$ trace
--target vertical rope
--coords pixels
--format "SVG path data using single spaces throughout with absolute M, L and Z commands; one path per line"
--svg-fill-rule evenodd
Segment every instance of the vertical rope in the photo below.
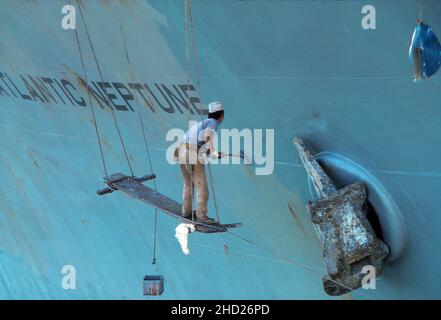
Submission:
M 152 163 L 150 153 L 147 137 L 142 119 L 141 110 L 138 111 L 138 112 L 143 138 L 144 143 L 147 156 L 148 165 L 152 174 L 154 172 Z M 154 208 L 155 213 L 154 218 L 154 223 L 153 246 L 153 250 L 152 265 L 156 266 L 157 241 L 157 235 L 158 213 L 158 208 Z M 133 72 L 131 63 L 126 43 L 124 36 L 124 32 L 121 21 L 119 19 L 120 27 L 121 37 L 123 44 L 128 66 L 129 70 L 129 77 L 131 82 L 134 82 Z M 156 180 L 153 179 L 154 190 L 157 192 Z M 135 101 L 139 106 L 139 102 L 137 96 L 135 95 Z
M 152 264 L 155 265 L 156 263 L 156 258 L 157 238 L 157 227 L 158 209 L 155 207 L 154 225 L 153 254 Z M 150 171 L 153 172 L 153 168 L 149 149 L 147 140 L 143 123 L 140 111 L 139 113 L 138 112 L 141 125 L 143 136 L 144 141 L 147 155 Z M 153 183 L 155 191 L 157 191 L 157 188 L 155 180 L 153 178 Z
M 90 35 L 88 31 L 87 25 L 79 2 L 76 0 L 80 13 L 81 18 L 83 22 L 88 40 L 90 45 L 97 68 L 100 75 L 101 81 L 104 81 L 102 74 L 94 48 Z M 134 177 L 133 169 L 132 168 L 128 155 L 125 144 L 123 140 L 121 132 L 116 118 L 112 107 L 110 109 L 113 120 L 115 126 L 125 155 L 131 175 Z
M 212 190 L 214 206 L 215 206 L 215 210 L 217 222 L 220 223 L 220 217 L 219 215 L 217 203 L 215 194 L 214 183 L 210 166 L 210 164 L 208 164 L 208 169 L 210 182 Z
M 197 88 L 202 102 L 202 93 L 200 83 L 200 72 L 198 55 L 195 40 L 195 36 L 193 18 L 191 5 L 189 11 L 190 22 L 192 41 L 192 46 L 194 61 L 194 68 L 195 68 Z M 220 223 L 220 219 L 218 207 L 216 197 L 213 177 L 211 169 L 211 163 L 209 162 L 207 166 L 209 174 L 209 178 L 212 191 L 213 199 L 215 210 L 217 222 Z M 200 117 L 202 121 L 203 118 L 203 114 L 204 113 L 200 112 Z
M 420 0 L 419 3 L 419 18 L 422 19 L 423 19 L 422 5 L 422 1 Z
M 191 0 L 185 0 L 185 37 L 186 59 L 186 69 L 187 91 L 190 87 L 190 63 L 189 42 L 189 25 L 188 20 L 191 3 Z M 191 155 L 192 151 L 189 147 L 188 152 L 189 152 L 188 157 L 189 162 L 188 166 L 190 173 L 190 181 L 191 203 L 191 214 L 192 220 L 195 220 L 193 207 L 194 195 L 193 174 L 193 170 L 191 162 Z M 190 98 L 188 94 L 187 95 L 188 119 L 189 125 L 191 120 L 191 111 Z M 198 162 L 198 156 L 197 159 Z
M 91 107 L 91 110 L 93 118 L 93 122 L 98 142 L 102 163 L 104 171 L 107 181 L 109 181 L 109 177 L 107 169 L 102 145 L 99 131 L 96 118 L 95 112 L 90 93 L 90 90 L 86 89 L 88 96 L 89 103 Z M 82 68 L 84 76 L 85 86 L 87 87 L 88 80 L 87 79 L 87 75 L 85 70 L 85 66 L 78 34 L 77 30 L 75 27 L 74 32 L 77 46 L 80 58 Z M 68 1 L 69 5 L 71 5 L 70 0 Z

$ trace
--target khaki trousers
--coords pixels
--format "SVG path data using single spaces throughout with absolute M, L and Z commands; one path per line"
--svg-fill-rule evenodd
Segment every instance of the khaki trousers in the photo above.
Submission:
M 183 180 L 183 194 L 182 213 L 183 217 L 192 217 L 192 203 L 193 205 L 192 192 L 194 195 L 194 186 L 197 190 L 196 197 L 197 202 L 196 217 L 201 218 L 207 216 L 208 211 L 207 206 L 209 195 L 204 162 L 200 160 L 198 161 L 193 157 L 189 156 L 189 149 L 182 145 L 179 152 L 180 167 Z M 193 158 L 193 161 L 189 161 L 189 158 Z

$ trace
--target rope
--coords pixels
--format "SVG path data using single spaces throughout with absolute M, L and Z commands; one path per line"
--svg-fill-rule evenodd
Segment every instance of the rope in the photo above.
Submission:
M 191 3 L 189 2 L 192 0 L 185 0 L 185 32 L 186 66 L 186 71 L 187 91 L 190 87 L 190 59 L 188 33 L 189 33 L 188 20 Z M 188 159 L 190 163 L 188 164 L 188 168 L 190 172 L 190 184 L 191 204 L 190 209 L 191 207 L 191 212 L 192 220 L 195 220 L 193 207 L 194 195 L 193 174 L 193 170 L 191 162 L 191 154 L 192 150 L 189 149 Z M 189 124 L 191 121 L 191 111 L 190 98 L 188 94 L 187 95 L 188 119 Z
M 213 197 L 213 199 L 215 210 L 217 222 L 220 223 L 220 218 L 217 203 L 215 193 L 214 184 L 214 180 L 212 176 L 211 167 L 210 169 L 210 164 L 208 164 L 208 168 L 210 183 L 212 191 Z
M 277 263 L 285 263 L 290 265 L 294 265 L 305 270 L 310 272 L 322 278 L 323 274 L 313 269 L 313 267 L 300 263 L 292 259 L 280 254 L 273 252 L 273 251 L 251 241 L 234 233 L 229 231 L 226 232 L 231 234 L 231 235 L 251 244 L 262 250 L 274 255 L 278 259 L 267 258 L 269 257 L 249 253 L 245 252 L 235 251 L 229 251 L 233 254 L 254 258 L 270 261 Z M 192 244 L 215 251 L 224 251 L 224 249 L 220 249 L 216 247 L 207 245 L 205 242 L 201 243 L 196 241 L 191 241 Z M 173 241 L 177 238 L 162 235 L 158 235 L 158 238 Z M 331 280 L 331 281 L 349 289 L 354 292 L 354 289 L 345 286 L 341 284 L 336 281 Z M 373 298 L 367 295 L 359 293 L 362 296 L 370 300 L 374 300 Z
M 154 237 L 153 242 L 154 240 L 153 249 L 153 255 L 152 264 L 155 265 L 156 263 L 156 258 L 157 238 L 157 232 L 158 210 L 155 206 L 154 227 Z M 152 171 L 153 173 L 153 168 L 149 149 L 147 140 L 143 123 L 140 111 L 139 113 L 139 117 L 141 125 L 143 136 L 144 141 L 147 154 L 148 161 L 151 173 Z M 153 183 L 155 191 L 157 191 L 157 188 L 155 180 L 153 178 Z
M 322 277 L 322 274 L 320 273 L 308 266 L 300 263 L 290 258 L 276 252 L 261 245 L 257 244 L 257 243 L 237 234 L 228 230 L 226 232 L 235 237 L 254 246 L 275 256 L 288 263 L 295 265 L 319 276 Z M 354 291 L 354 289 L 343 284 L 337 281 L 330 278 L 328 278 L 330 281 L 344 288 L 349 290 L 350 292 Z M 362 295 L 369 299 L 373 300 L 372 298 L 366 295 Z
M 419 0 L 419 18 L 422 19 L 423 19 L 423 10 L 422 6 L 423 8 L 422 0 Z
M 89 34 L 85 18 L 84 18 L 82 10 L 80 4 L 78 0 L 76 0 L 77 4 L 79 8 L 81 18 L 83 22 L 88 40 L 93 54 L 94 60 L 96 64 L 101 80 L 102 81 L 104 81 L 101 70 L 99 66 L 98 59 L 97 59 L 93 44 L 91 40 L 90 34 Z M 132 177 L 134 177 L 134 175 L 133 171 L 123 139 L 121 133 L 116 117 L 114 113 L 113 108 L 110 108 L 111 113 L 113 121 L 117 131 L 123 150 L 129 167 L 130 172 Z
M 219 226 L 216 226 L 212 224 L 198 223 L 199 225 L 214 229 L 221 230 L 239 239 L 240 240 L 245 242 L 278 258 L 283 261 L 287 263 L 291 264 L 308 271 L 322 277 L 321 273 L 308 266 L 294 260 L 284 255 L 278 253 L 259 244 L 247 238 L 228 230 L 225 231 L 225 229 Z M 350 291 L 354 291 L 354 289 L 338 281 L 328 278 L 332 282 Z M 366 295 L 362 295 L 369 299 L 373 299 Z
M 93 118 L 93 122 L 98 142 L 101 158 L 102 163 L 104 171 L 107 181 L 109 181 L 109 177 L 107 169 L 102 145 L 98 127 L 94 108 L 89 90 L 87 90 L 88 97 L 90 106 L 91 106 L 91 110 Z M 75 27 L 74 31 L 78 50 L 80 56 L 81 64 L 84 76 L 84 80 L 86 84 L 88 83 L 87 76 L 85 69 L 85 66 L 78 35 L 77 29 Z M 69 0 L 69 5 L 71 4 Z
M 202 102 L 202 95 L 200 81 L 200 72 L 198 54 L 195 41 L 195 36 L 193 18 L 192 13 L 191 0 L 189 0 L 189 6 L 188 11 L 186 11 L 186 22 L 188 25 L 187 13 L 190 21 L 190 28 L 191 34 L 193 55 L 194 61 L 194 67 L 196 75 L 196 82 L 199 95 Z M 217 222 L 220 223 L 220 217 L 217 203 L 213 177 L 211 169 L 211 164 L 209 161 L 207 167 L 208 169 L 209 177 L 211 189 L 212 189 L 213 201 L 214 204 Z M 186 39 L 188 38 L 188 26 L 186 26 Z M 201 122 L 203 119 L 203 114 L 201 111 L 200 114 Z M 188 46 L 188 40 L 186 40 L 186 48 Z M 189 63 L 187 65 L 188 70 L 190 68 Z M 188 106 L 190 110 L 190 105 L 188 102 Z
M 147 156 L 148 163 L 150 170 L 150 172 L 154 172 L 150 154 L 148 142 L 147 137 L 142 119 L 141 110 L 138 112 L 144 144 Z M 158 212 L 158 208 L 155 207 L 154 223 L 153 246 L 153 250 L 152 265 L 156 266 L 157 239 L 157 230 Z M 124 36 L 121 36 L 129 69 L 129 77 L 132 82 L 134 81 L 133 74 L 132 66 L 130 60 L 126 43 Z M 153 179 L 154 190 L 158 192 L 155 179 Z M 121 35 L 123 35 L 123 28 L 120 20 L 120 27 Z M 135 95 L 135 101 L 139 106 L 139 102 L 137 96 Z

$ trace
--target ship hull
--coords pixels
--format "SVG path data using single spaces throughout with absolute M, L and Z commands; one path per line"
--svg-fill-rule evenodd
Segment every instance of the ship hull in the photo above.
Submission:
M 76 1 L 77 30 L 66 30 L 61 27 L 63 1 L 11 1 L 0 2 L 0 28 L 2 36 L 0 73 L 0 175 L 0 299 L 142 299 L 142 280 L 145 274 L 164 274 L 165 282 L 164 299 L 328 299 L 320 279 L 326 274 L 321 247 L 304 204 L 313 198 L 306 175 L 291 140 L 300 135 L 318 152 L 333 152 L 356 162 L 378 180 L 396 204 L 404 226 L 405 253 L 385 266 L 375 290 L 359 290 L 342 298 L 375 299 L 408 299 L 441 298 L 441 251 L 438 247 L 441 203 L 438 194 L 441 187 L 439 81 L 437 77 L 414 84 L 407 53 L 419 8 L 417 1 L 369 1 L 377 10 L 377 29 L 363 30 L 361 3 L 353 1 L 192 1 L 198 64 L 190 69 L 192 88 L 187 85 L 184 2 L 178 1 Z M 150 173 L 139 115 L 143 120 L 158 191 L 177 201 L 181 200 L 182 184 L 179 167 L 166 162 L 167 132 L 174 128 L 187 129 L 189 118 L 198 119 L 196 112 L 213 100 L 222 100 L 226 110 L 222 128 L 274 129 L 275 168 L 271 175 L 256 175 L 253 166 L 233 165 L 211 165 L 216 198 L 222 222 L 243 222 L 243 227 L 233 232 L 251 243 L 231 234 L 190 234 L 190 255 L 183 254 L 173 232 L 179 221 L 159 212 L 157 228 L 157 266 L 152 266 L 155 209 L 117 192 L 99 198 L 95 193 L 103 184 L 104 171 L 92 113 L 93 105 L 107 171 L 130 173 L 111 110 L 116 117 L 134 174 L 140 176 Z M 436 32 L 441 32 L 441 5 L 436 1 L 424 1 L 424 18 Z M 63 266 L 73 266 L 76 273 L 76 289 L 63 288 Z M 210 188 L 209 213 L 214 216 L 213 192 Z M 190 113 L 184 99 L 186 94 L 194 98 Z

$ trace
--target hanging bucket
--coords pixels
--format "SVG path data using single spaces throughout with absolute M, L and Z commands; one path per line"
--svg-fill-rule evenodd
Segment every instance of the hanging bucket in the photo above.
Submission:
M 143 280 L 143 294 L 147 296 L 157 296 L 162 294 L 164 290 L 164 277 L 161 275 L 146 275 Z

